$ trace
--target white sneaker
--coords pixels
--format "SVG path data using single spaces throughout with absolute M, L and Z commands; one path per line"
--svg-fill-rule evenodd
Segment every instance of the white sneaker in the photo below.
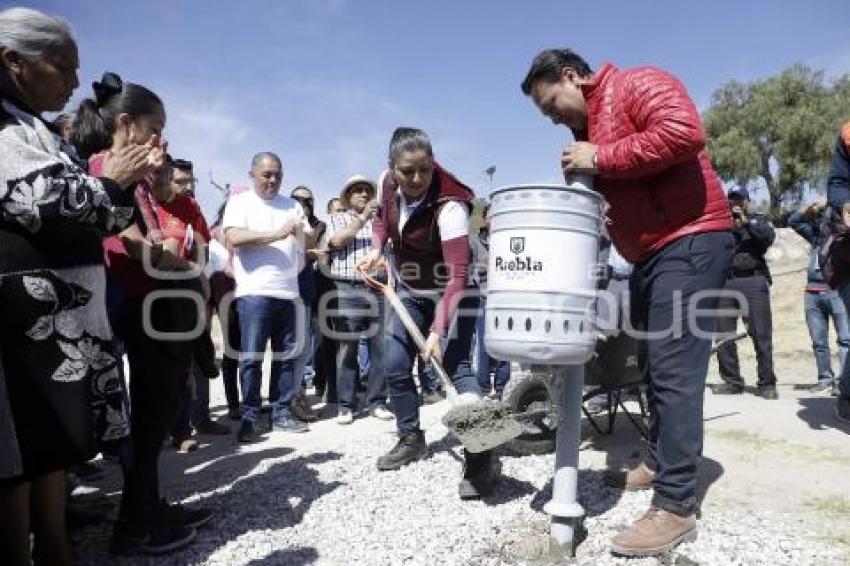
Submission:
M 394 419 L 394 414 L 386 408 L 382 406 L 378 406 L 371 409 L 370 414 L 373 417 L 380 420 L 390 420 Z
M 336 419 L 337 424 L 342 425 L 348 425 L 352 423 L 354 419 L 352 411 L 345 409 L 340 409 L 338 415 Z

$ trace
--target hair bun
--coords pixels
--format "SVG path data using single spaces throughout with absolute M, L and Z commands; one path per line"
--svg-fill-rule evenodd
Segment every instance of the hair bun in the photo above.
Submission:
M 111 72 L 105 72 L 102 77 L 100 82 L 94 81 L 92 85 L 98 106 L 102 106 L 113 96 L 120 93 L 123 87 L 123 82 L 119 75 Z

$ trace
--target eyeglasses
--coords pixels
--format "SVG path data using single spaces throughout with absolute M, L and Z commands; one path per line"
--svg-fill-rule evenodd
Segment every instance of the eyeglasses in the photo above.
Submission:
M 172 182 L 178 185 L 185 186 L 191 185 L 194 186 L 197 182 L 197 178 L 192 177 L 192 178 L 173 179 Z
M 192 171 L 193 165 L 191 161 L 183 159 L 170 159 L 170 164 L 175 168 L 188 171 Z

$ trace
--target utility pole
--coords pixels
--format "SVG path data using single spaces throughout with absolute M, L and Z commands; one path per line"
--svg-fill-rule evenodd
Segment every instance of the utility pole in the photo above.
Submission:
M 493 183 L 493 177 L 496 171 L 496 167 L 497 166 L 493 165 L 489 167 L 483 172 L 489 177 L 490 191 L 492 192 L 494 188 Z
M 228 195 L 230 185 L 226 184 L 223 186 L 218 183 L 214 180 L 212 171 L 210 169 L 209 171 L 210 183 L 227 197 L 227 193 Z

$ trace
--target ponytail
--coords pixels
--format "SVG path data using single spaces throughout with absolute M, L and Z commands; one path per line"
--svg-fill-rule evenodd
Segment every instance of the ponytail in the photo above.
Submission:
M 80 157 L 87 160 L 90 156 L 111 147 L 115 127 L 114 123 L 108 124 L 99 111 L 96 101 L 88 97 L 82 101 L 76 113 L 72 128 L 71 141 Z
M 157 95 L 145 87 L 131 83 L 124 83 L 117 74 L 106 72 L 100 82 L 93 82 L 95 97 L 83 100 L 77 112 L 72 130 L 71 139 L 80 157 L 85 159 L 112 146 L 118 115 L 125 113 L 134 118 L 152 114 L 163 110 L 163 104 Z

